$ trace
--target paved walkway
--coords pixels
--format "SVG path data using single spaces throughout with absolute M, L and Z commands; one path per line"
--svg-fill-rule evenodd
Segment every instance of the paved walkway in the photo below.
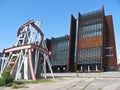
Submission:
M 0 87 L 0 90 L 120 90 L 120 73 L 118 72 L 107 72 L 105 73 L 59 73 L 55 74 L 56 77 L 53 81 L 51 78 L 51 82 L 44 83 L 34 84 L 29 84 L 25 85 L 29 88 L 27 88 L 13 89 L 9 87 L 5 88 L 4 87 Z

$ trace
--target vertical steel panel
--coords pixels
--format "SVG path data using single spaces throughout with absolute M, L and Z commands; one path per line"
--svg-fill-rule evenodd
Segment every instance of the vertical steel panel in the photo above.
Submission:
M 74 71 L 75 70 L 74 67 L 75 69 L 74 60 L 75 46 L 75 42 L 76 38 L 75 39 L 76 35 L 76 20 L 72 14 L 71 16 L 70 29 L 70 34 L 69 43 L 68 56 L 68 66 L 67 67 L 68 71 Z
M 76 59 L 75 68 L 75 72 L 77 69 L 78 57 L 78 48 L 79 44 L 78 46 L 79 42 L 79 39 L 77 39 L 76 43 L 77 41 L 77 49 L 75 53 L 76 53 Z M 76 33 L 78 37 L 76 38 L 79 38 L 79 34 L 80 26 L 80 21 L 81 23 L 80 18 L 81 16 L 79 12 L 78 14 L 78 23 L 77 21 L 78 25 L 78 33 Z
M 102 45 L 101 49 L 102 47 L 101 52 L 101 72 L 103 69 L 105 61 L 104 63 L 103 59 L 104 61 L 104 40 L 105 30 L 105 26 L 104 22 L 105 24 L 105 19 L 104 6 L 102 6 Z
M 107 56 L 107 63 L 108 65 L 107 65 L 108 67 L 107 68 L 108 68 L 108 70 L 110 70 L 110 68 L 114 67 L 115 70 L 118 70 L 118 66 L 117 66 L 117 57 L 116 57 L 116 44 L 115 44 L 115 36 L 114 36 L 113 20 L 112 20 L 112 15 L 106 16 L 106 23 L 107 23 L 107 32 L 106 32 L 106 36 L 108 36 L 106 37 L 107 38 L 107 42 L 106 45 L 107 47 L 113 47 L 113 48 L 107 50 L 107 53 L 106 54 L 108 54 L 106 55 Z M 108 55 L 108 56 L 107 55 Z M 113 55 L 113 56 L 112 56 Z

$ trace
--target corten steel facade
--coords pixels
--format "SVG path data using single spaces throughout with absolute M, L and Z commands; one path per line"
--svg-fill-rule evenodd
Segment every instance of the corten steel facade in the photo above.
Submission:
M 71 19 L 70 30 L 70 35 L 69 42 L 68 55 L 68 61 L 67 70 L 72 72 L 75 71 L 75 46 L 76 32 L 76 22 L 77 20 L 73 17 L 75 16 L 71 15 Z
M 69 51 L 68 62 L 68 67 L 67 67 L 69 71 L 79 71 L 83 72 L 96 71 L 105 71 L 118 70 L 117 63 L 116 53 L 116 49 L 114 33 L 113 23 L 112 19 L 112 15 L 106 16 L 105 17 L 104 8 L 103 6 L 101 10 L 94 11 L 86 14 L 78 14 L 78 19 L 74 19 L 76 18 L 72 15 L 71 16 L 70 33 Z
M 64 36 L 56 38 L 53 38 L 49 40 L 48 38 L 46 41 L 48 49 L 52 52 L 52 54 L 50 58 L 51 63 L 53 71 L 56 72 L 63 72 L 67 70 L 68 58 L 68 50 L 69 36 L 67 35 Z

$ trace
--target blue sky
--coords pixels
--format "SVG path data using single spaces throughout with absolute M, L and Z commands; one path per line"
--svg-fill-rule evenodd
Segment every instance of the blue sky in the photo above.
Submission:
M 42 23 L 41 28 L 45 36 L 45 38 L 51 38 L 52 36 L 57 37 L 63 36 L 64 35 L 69 34 L 70 24 L 70 15 L 73 14 L 77 19 L 78 12 L 80 12 L 82 14 L 96 10 L 101 9 L 102 7 L 102 5 L 104 5 L 105 13 L 105 15 L 113 15 L 114 28 L 116 41 L 117 55 L 120 55 L 120 32 L 119 34 L 120 26 L 120 5 L 120 1 L 118 0 L 0 0 L 0 50 L 10 47 L 15 42 L 17 35 L 17 31 L 20 26 L 29 20 L 40 20 L 44 23 Z

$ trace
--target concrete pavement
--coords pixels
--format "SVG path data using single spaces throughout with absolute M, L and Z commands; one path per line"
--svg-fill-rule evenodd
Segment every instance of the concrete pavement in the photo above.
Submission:
M 43 83 L 33 84 L 29 84 L 25 85 L 29 88 L 25 88 L 15 89 L 14 90 L 120 90 L 120 72 L 107 72 L 103 73 L 55 73 L 55 78 L 54 80 L 49 77 L 51 77 L 48 73 L 47 75 L 51 81 L 52 82 Z M 9 87 L 5 88 L 3 88 L 1 89 L 0 87 L 0 90 L 13 90 L 13 89 Z

